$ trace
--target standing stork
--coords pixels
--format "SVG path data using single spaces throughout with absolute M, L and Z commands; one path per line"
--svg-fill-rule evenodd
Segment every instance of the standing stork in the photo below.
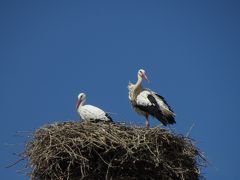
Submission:
M 85 105 L 86 99 L 86 95 L 84 93 L 80 93 L 78 96 L 77 104 L 76 106 L 77 112 L 78 112 L 80 116 L 83 121 L 99 121 L 112 122 L 112 118 L 105 112 L 101 109 L 97 107 L 90 105 Z
M 176 123 L 175 118 L 174 120 L 175 115 L 171 108 L 167 103 L 163 97 L 154 92 L 149 89 L 142 88 L 142 80 L 144 79 L 148 81 L 148 79 L 145 73 L 145 70 L 141 69 L 138 72 L 138 79 L 135 85 L 129 82 L 128 88 L 129 90 L 129 98 L 131 102 L 133 108 L 137 113 L 146 117 L 146 127 L 149 128 L 149 118 L 148 120 L 149 115 L 154 116 L 152 117 L 156 118 L 165 126 L 168 124 L 172 124 Z

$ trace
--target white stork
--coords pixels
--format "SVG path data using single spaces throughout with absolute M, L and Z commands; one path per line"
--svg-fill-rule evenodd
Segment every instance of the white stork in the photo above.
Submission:
M 142 82 L 143 78 L 148 81 L 148 79 L 145 73 L 145 70 L 141 69 L 138 72 L 138 79 L 135 85 L 129 82 L 128 88 L 129 90 L 129 98 L 131 102 L 133 109 L 138 113 L 146 117 L 146 127 L 149 128 L 149 118 L 148 120 L 149 115 L 154 116 L 152 117 L 156 118 L 165 126 L 168 124 L 172 124 L 176 123 L 174 119 L 175 115 L 171 108 L 167 103 L 163 97 L 154 92 L 149 89 L 143 89 L 142 86 Z
M 92 121 L 97 122 L 99 121 L 112 122 L 112 118 L 105 112 L 101 109 L 97 107 L 90 105 L 85 105 L 86 99 L 86 95 L 84 93 L 80 93 L 78 96 L 77 104 L 76 106 L 77 112 L 78 112 L 80 116 L 83 121 Z

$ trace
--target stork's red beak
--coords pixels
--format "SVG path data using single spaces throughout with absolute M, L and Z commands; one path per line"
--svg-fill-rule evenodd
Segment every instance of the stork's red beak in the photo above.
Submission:
M 149 81 L 145 73 L 142 73 L 142 77 L 149 82 Z
M 79 106 L 81 102 L 81 101 L 79 98 L 77 101 L 76 108 L 77 110 Z

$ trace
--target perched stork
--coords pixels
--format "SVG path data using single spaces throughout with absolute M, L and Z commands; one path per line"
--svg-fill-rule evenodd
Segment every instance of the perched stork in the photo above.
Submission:
M 101 109 L 97 107 L 90 105 L 84 105 L 86 101 L 86 95 L 84 93 L 80 93 L 78 96 L 77 104 L 76 106 L 77 112 L 78 112 L 80 116 L 83 121 L 99 121 L 112 122 L 112 118 L 105 112 Z
M 171 108 L 167 103 L 163 97 L 154 92 L 149 89 L 142 88 L 142 80 L 144 79 L 148 81 L 148 79 L 143 69 L 138 70 L 138 79 L 135 85 L 129 82 L 128 88 L 129 90 L 129 98 L 131 102 L 133 108 L 137 113 L 146 117 L 146 127 L 149 128 L 149 118 L 148 120 L 149 115 L 154 116 L 152 117 L 156 118 L 165 126 L 168 124 L 172 124 L 176 123 L 174 119 L 175 115 Z

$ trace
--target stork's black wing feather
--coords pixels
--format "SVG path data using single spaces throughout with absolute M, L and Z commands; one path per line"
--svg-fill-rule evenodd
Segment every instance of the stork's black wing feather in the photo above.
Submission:
M 153 93 L 160 98 L 168 107 L 170 111 L 174 113 L 174 112 L 170 106 L 164 98 L 164 97 L 156 93 Z
M 110 116 L 107 112 L 105 115 L 109 120 L 109 122 L 113 122 L 112 118 Z
M 91 122 L 97 122 L 95 123 L 100 122 L 113 122 L 113 121 L 109 114 L 107 113 L 105 113 L 105 115 L 109 120 L 110 121 L 105 121 L 102 119 L 90 119 Z
M 148 99 L 151 103 L 151 105 L 136 105 L 136 107 L 137 107 L 141 110 L 145 112 L 147 112 L 151 115 L 156 118 L 163 123 L 164 126 L 165 124 L 165 127 L 168 123 L 164 117 L 163 119 L 163 114 L 155 98 L 150 94 L 147 97 Z

